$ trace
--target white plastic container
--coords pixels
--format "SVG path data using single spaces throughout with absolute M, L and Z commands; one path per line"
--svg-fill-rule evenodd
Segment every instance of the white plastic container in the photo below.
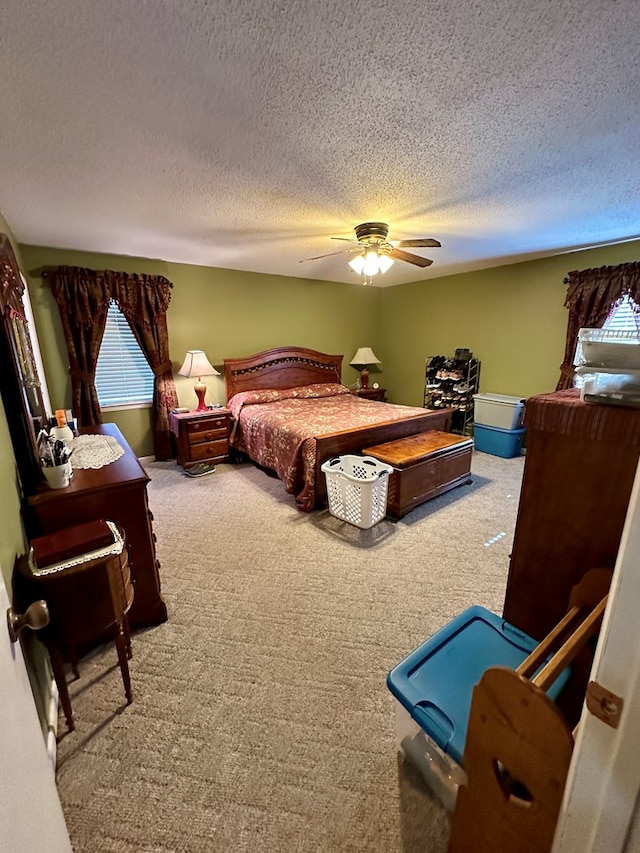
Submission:
M 42 470 L 48 486 L 53 489 L 58 489 L 65 488 L 69 485 L 72 472 L 71 462 L 67 461 L 61 465 L 50 467 L 43 467 Z
M 574 365 L 578 366 L 587 365 L 592 367 L 636 370 L 640 370 L 640 331 L 627 331 L 583 328 L 579 330 Z
M 462 767 L 442 750 L 418 724 L 400 702 L 394 698 L 396 721 L 396 735 L 398 748 L 419 771 L 430 789 L 448 811 L 453 813 L 459 787 L 466 783 L 466 774 Z
M 392 467 L 370 456 L 344 455 L 327 461 L 320 467 L 326 477 L 327 493 L 330 513 L 338 518 L 363 529 L 369 528 L 381 520 L 386 514 L 389 475 L 394 471 Z
M 474 423 L 486 426 L 509 430 L 516 429 L 521 426 L 524 414 L 524 398 L 498 394 L 474 394 Z
M 578 366 L 575 373 L 582 378 L 581 393 L 581 400 L 588 403 L 595 403 L 640 408 L 640 370 L 634 370 L 623 368 L 595 368 L 591 366 Z

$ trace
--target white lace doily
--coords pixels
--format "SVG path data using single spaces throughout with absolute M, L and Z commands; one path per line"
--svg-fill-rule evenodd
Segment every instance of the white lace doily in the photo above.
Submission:
M 73 469 L 100 468 L 116 460 L 124 454 L 124 450 L 114 437 L 101 435 L 82 435 L 73 439 L 71 446 L 73 451 L 70 459 Z

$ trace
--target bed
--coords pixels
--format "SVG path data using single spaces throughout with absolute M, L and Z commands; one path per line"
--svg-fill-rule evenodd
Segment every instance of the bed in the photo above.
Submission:
M 430 411 L 420 408 L 377 402 L 358 397 L 341 383 L 342 355 L 331 355 L 300 347 L 280 347 L 242 358 L 224 360 L 227 406 L 234 415 L 230 443 L 234 451 L 245 455 L 262 467 L 273 470 L 283 482 L 287 493 L 294 495 L 297 508 L 307 512 L 326 503 L 326 485 L 321 465 L 334 456 L 360 452 L 362 448 L 431 430 L 448 430 L 451 418 L 450 411 Z

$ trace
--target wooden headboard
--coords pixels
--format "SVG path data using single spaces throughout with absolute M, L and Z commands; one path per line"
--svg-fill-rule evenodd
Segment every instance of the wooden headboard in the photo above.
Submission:
M 273 388 L 284 389 L 318 383 L 341 383 L 342 355 L 331 355 L 300 347 L 280 347 L 242 358 L 232 359 L 224 359 L 224 370 L 227 402 L 235 394 L 245 391 Z

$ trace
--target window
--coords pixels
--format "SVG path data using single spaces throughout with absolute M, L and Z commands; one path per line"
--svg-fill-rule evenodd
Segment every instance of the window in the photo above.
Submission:
M 604 322 L 601 328 L 617 332 L 633 333 L 637 334 L 640 330 L 640 315 L 634 311 L 634 299 L 633 301 L 627 293 L 619 304 L 613 308 Z M 578 373 L 574 378 L 574 387 L 582 388 L 583 384 L 583 377 Z M 577 355 L 581 352 L 580 344 L 578 344 Z
M 616 331 L 623 331 L 636 332 L 640 326 L 640 315 L 635 313 L 633 309 L 634 302 L 627 293 L 621 303 L 612 310 L 603 325 L 603 329 L 608 329 Z
M 154 375 L 126 319 L 115 302 L 111 302 L 108 311 L 105 331 L 97 363 L 95 384 L 101 408 L 150 405 L 153 399 Z

